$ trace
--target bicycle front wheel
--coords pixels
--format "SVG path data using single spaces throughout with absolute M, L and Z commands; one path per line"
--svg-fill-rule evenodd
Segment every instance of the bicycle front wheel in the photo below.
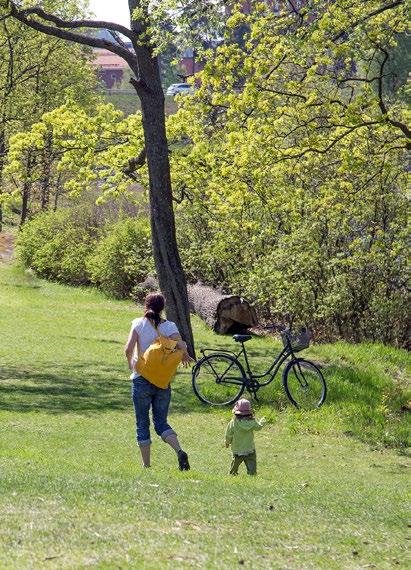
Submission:
M 240 397 L 245 388 L 245 373 L 243 368 L 236 358 L 229 355 L 216 353 L 205 357 L 199 361 L 193 369 L 192 378 L 193 389 L 198 398 L 203 402 L 210 405 L 221 406 L 232 404 Z
M 298 408 L 305 409 L 311 409 L 320 407 L 326 399 L 326 384 L 323 376 L 318 367 L 311 362 L 300 358 L 298 358 L 289 362 L 283 373 L 283 385 L 286 393 L 292 404 Z

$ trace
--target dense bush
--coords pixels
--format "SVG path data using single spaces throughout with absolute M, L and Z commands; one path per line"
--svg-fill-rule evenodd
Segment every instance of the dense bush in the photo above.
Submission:
M 56 212 L 48 212 L 40 214 L 24 225 L 17 242 L 20 259 L 25 266 L 31 268 L 41 277 L 75 285 L 87 284 L 89 280 L 86 264 L 87 258 L 95 245 L 98 233 L 91 211 L 83 208 L 63 209 Z
M 138 283 L 142 282 L 153 269 L 153 261 L 150 240 L 150 229 L 147 220 L 142 219 L 138 220 L 127 219 L 118 222 L 108 228 L 108 232 L 99 242 L 88 260 L 87 265 L 91 281 L 97 285 L 106 293 L 118 298 L 123 298 L 129 296 Z
M 337 185 L 332 193 L 327 182 L 302 196 L 291 180 L 283 203 L 278 189 L 269 186 L 266 195 L 272 204 L 272 210 L 260 203 L 258 196 L 247 196 L 242 203 L 225 208 L 220 184 L 220 196 L 212 195 L 213 202 L 219 206 L 210 211 L 203 207 L 205 193 L 189 205 L 185 204 L 178 212 L 177 223 L 182 259 L 190 279 L 198 279 L 223 288 L 227 292 L 244 296 L 256 305 L 261 320 L 303 323 L 314 329 L 318 340 L 378 341 L 403 346 L 407 345 L 407 235 L 402 228 L 406 226 L 406 201 L 398 185 L 386 180 L 386 185 L 370 188 L 367 194 L 358 192 L 352 195 L 341 193 Z M 338 208 L 332 209 L 330 202 L 337 203 Z
M 128 297 L 139 282 L 144 280 L 154 267 L 151 251 L 149 222 L 145 219 L 125 219 L 106 224 L 95 208 L 85 205 L 41 214 L 24 225 L 18 240 L 19 257 L 24 265 L 33 269 L 39 276 L 65 283 L 77 285 L 94 283 L 106 293 L 118 298 Z

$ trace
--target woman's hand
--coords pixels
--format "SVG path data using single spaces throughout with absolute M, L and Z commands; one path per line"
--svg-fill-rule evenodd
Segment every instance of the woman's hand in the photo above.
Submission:
M 187 353 L 189 352 L 185 352 L 183 355 L 181 363 L 185 368 L 189 367 L 192 362 L 194 362 L 194 359 Z
M 182 340 L 180 335 L 174 334 L 176 335 L 172 335 L 168 338 L 170 338 L 177 341 L 176 346 L 177 349 L 182 350 L 184 351 L 181 363 L 183 367 L 187 368 L 194 360 L 188 353 L 187 349 L 187 345 L 185 341 Z

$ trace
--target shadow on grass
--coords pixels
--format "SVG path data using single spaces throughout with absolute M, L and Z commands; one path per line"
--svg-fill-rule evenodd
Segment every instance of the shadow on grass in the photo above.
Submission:
M 88 365 L 74 365 L 70 367 L 64 366 L 42 367 L 42 371 L 23 369 L 16 367 L 0 367 L 0 410 L 14 412 L 44 412 L 54 414 L 79 413 L 85 414 L 127 410 L 132 411 L 133 407 L 131 396 L 131 383 L 126 372 L 115 367 L 103 366 L 94 369 Z M 191 377 L 185 372 L 173 385 L 172 412 L 182 414 L 190 412 L 211 410 L 210 406 L 202 406 L 193 393 L 191 387 Z
M 120 345 L 124 346 L 124 341 L 115 340 L 113 339 L 93 338 L 88 336 L 89 337 L 83 337 L 72 335 L 61 335 L 62 340 L 64 338 L 77 341 L 97 342 L 109 344 L 113 344 Z
M 27 412 L 40 411 L 53 414 L 64 413 L 97 413 L 124 410 L 132 410 L 131 383 L 128 379 L 128 373 L 121 367 L 84 364 L 72 364 L 71 366 L 63 365 L 44 366 L 39 370 L 12 366 L 0 368 L 0 410 L 19 412 Z M 383 396 L 389 389 L 389 384 L 380 378 L 375 378 L 371 372 L 356 370 L 353 366 L 341 364 L 322 367 L 328 388 L 327 399 L 324 406 L 336 405 L 341 406 L 354 404 L 355 410 L 365 406 L 372 409 L 381 404 Z M 171 409 L 173 413 L 181 414 L 197 412 L 215 412 L 216 408 L 202 404 L 193 393 L 191 383 L 191 370 L 179 373 L 172 385 L 173 393 Z M 280 411 L 291 407 L 283 390 L 281 369 L 272 382 L 258 392 L 259 402 Z M 265 369 L 267 362 L 267 351 L 256 349 L 249 353 L 257 368 Z M 393 404 L 395 408 L 400 406 L 401 397 Z M 250 397 L 246 390 L 243 397 Z

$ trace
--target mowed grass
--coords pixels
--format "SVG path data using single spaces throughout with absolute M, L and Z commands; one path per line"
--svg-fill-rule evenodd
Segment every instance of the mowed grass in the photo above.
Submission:
M 142 470 L 135 442 L 134 419 L 123 347 L 132 318 L 141 313 L 131 303 L 108 300 L 92 289 L 75 289 L 42 281 L 6 263 L 0 267 L 0 568 L 24 569 L 119 568 L 306 568 L 393 568 L 407 565 L 407 496 L 408 470 L 406 410 L 407 353 L 378 345 L 349 345 L 315 346 L 304 354 L 322 365 L 330 393 L 323 409 L 302 413 L 291 408 L 283 397 L 280 380 L 264 389 L 256 412 L 269 418 L 269 425 L 256 435 L 259 474 L 253 479 L 242 472 L 236 479 L 227 475 L 231 453 L 223 447 L 223 433 L 231 411 L 203 407 L 192 394 L 189 372 L 180 372 L 175 381 L 170 421 L 190 455 L 192 471 L 179 473 L 172 450 L 155 437 L 151 470 Z M 269 339 L 254 339 L 247 344 L 253 361 L 261 370 L 279 345 Z M 217 346 L 236 349 L 231 338 L 212 335 L 198 319 L 192 318 L 198 346 Z

